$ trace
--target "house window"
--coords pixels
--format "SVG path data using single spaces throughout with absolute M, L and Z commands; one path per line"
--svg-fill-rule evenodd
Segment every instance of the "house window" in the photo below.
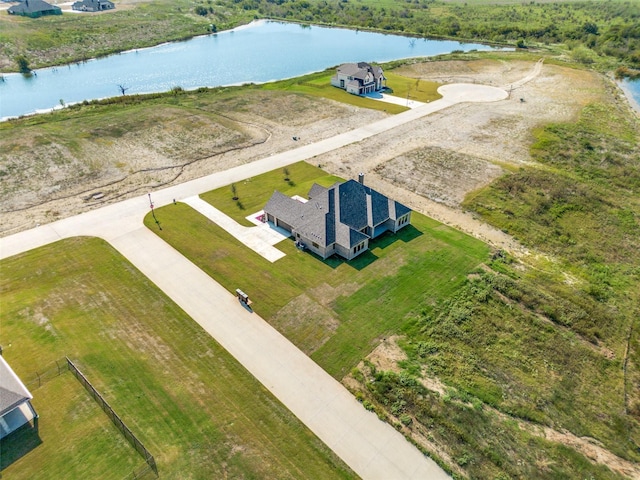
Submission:
M 345 83 L 344 79 L 341 79 L 340 82 L 340 88 L 344 88 L 345 87 Z
M 319 248 L 319 245 L 317 243 L 313 242 L 312 243 L 313 247 L 318 248 Z

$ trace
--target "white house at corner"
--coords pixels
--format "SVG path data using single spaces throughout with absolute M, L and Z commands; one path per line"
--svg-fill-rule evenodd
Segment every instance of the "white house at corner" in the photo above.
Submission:
M 386 79 L 383 72 L 382 68 L 378 66 L 373 66 L 363 61 L 358 63 L 347 63 L 340 65 L 337 69 L 336 73 L 331 79 L 331 85 L 345 90 L 349 93 L 360 95 L 373 92 L 378 91 L 384 88 Z
M 411 209 L 364 185 L 364 177 L 361 173 L 358 181 L 352 180 L 337 183 L 327 188 L 314 184 L 308 193 L 309 201 L 303 202 L 289 197 L 276 190 L 264 208 L 267 221 L 290 232 L 298 244 L 315 253 L 324 259 L 336 254 L 350 261 L 368 249 L 370 240 L 388 231 L 395 232 L 410 224 Z
M 36 421 L 37 415 L 30 402 L 33 397 L 21 381 L 1 355 L 0 356 L 0 438 L 4 438 L 17 429 L 31 421 Z

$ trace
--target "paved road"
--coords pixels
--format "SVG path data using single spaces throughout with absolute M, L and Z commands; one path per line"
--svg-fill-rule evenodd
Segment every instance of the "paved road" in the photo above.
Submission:
M 125 201 L 0 239 L 0 259 L 5 258 L 65 238 L 82 235 L 99 237 L 108 241 L 208 332 L 361 477 L 367 479 L 448 479 L 447 474 L 410 444 L 394 429 L 363 408 L 347 390 L 262 319 L 243 308 L 231 294 L 161 239 L 143 226 L 142 221 L 149 208 L 149 198 L 142 196 Z M 504 90 L 476 85 L 443 88 L 443 99 L 343 134 L 219 173 L 154 192 L 152 197 L 156 207 L 171 203 L 175 199 L 182 199 L 333 150 L 399 126 L 462 101 L 494 101 L 506 98 Z

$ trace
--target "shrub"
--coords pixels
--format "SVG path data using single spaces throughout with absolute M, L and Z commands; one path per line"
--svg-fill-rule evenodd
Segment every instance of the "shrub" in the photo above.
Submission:
M 399 418 L 401 423 L 406 426 L 410 426 L 411 425 L 413 421 L 410 415 L 406 414 L 402 414 Z

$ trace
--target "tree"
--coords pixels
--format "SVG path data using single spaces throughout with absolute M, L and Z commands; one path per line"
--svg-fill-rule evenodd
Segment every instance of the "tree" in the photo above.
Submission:
M 24 55 L 20 55 L 15 58 L 20 73 L 27 74 L 31 73 L 31 69 L 29 66 L 28 60 Z
M 238 200 L 237 191 L 235 183 L 232 183 L 231 185 L 231 189 L 233 196 L 233 200 Z
M 583 31 L 587 34 L 589 34 L 598 35 L 599 31 L 598 32 L 598 27 L 595 23 L 591 22 L 586 22 L 583 26 Z

